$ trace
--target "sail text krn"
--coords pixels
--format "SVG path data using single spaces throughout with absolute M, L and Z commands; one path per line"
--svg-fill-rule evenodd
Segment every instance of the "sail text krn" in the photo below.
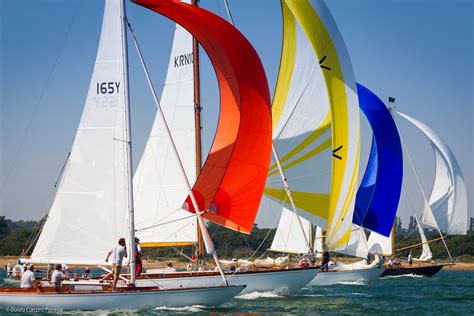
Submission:
M 193 63 L 194 59 L 193 53 L 189 53 L 180 55 L 174 57 L 174 66 L 175 68 L 191 64 Z

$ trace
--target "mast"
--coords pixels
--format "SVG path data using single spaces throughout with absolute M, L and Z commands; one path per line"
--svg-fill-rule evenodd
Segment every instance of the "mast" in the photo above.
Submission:
M 124 66 L 123 64 L 124 80 L 125 80 L 124 87 L 124 112 L 125 134 L 125 139 L 127 155 L 126 171 L 127 181 L 127 203 L 129 218 L 129 235 L 130 241 L 128 253 L 130 264 L 130 280 L 131 284 L 135 284 L 135 272 L 136 268 L 135 257 L 135 236 L 134 213 L 133 186 L 132 154 L 131 133 L 131 119 L 130 110 L 129 87 L 128 64 L 127 28 L 127 24 L 125 0 L 122 0 L 121 4 L 122 34 L 122 50 Z
M 200 91 L 199 58 L 199 44 L 196 38 L 193 35 L 193 71 L 194 93 L 195 126 L 196 159 L 196 178 L 198 177 L 201 171 L 202 165 L 201 132 L 201 120 Z M 197 232 L 198 236 L 197 251 L 197 263 L 200 267 L 203 257 L 203 237 L 201 232 L 198 228 Z M 198 6 L 198 0 L 191 0 L 191 5 Z

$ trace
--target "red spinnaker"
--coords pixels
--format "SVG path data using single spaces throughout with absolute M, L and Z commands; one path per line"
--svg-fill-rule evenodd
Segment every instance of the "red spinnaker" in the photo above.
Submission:
M 269 91 L 267 79 L 260 59 L 252 46 L 239 31 L 225 20 L 206 10 L 174 0 L 134 0 L 134 2 L 169 18 L 187 29 L 200 43 L 209 56 L 216 73 L 220 90 L 220 115 L 215 139 L 203 168 L 193 188 L 200 210 L 210 210 L 203 216 L 209 220 L 235 230 L 247 233 L 251 232 L 262 196 L 271 156 L 272 128 Z M 189 197 L 186 201 L 189 211 L 195 212 Z

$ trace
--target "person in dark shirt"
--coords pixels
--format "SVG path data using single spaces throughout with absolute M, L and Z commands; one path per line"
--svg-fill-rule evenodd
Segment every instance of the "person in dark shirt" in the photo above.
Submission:
M 324 272 L 328 272 L 328 265 L 330 260 L 330 256 L 326 246 L 324 246 L 323 257 L 322 255 L 321 271 Z

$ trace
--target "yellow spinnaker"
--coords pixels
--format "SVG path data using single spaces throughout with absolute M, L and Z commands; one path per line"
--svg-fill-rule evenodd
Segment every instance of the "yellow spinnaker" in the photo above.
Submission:
M 295 0 L 282 0 L 284 35 L 283 49 L 279 75 L 272 110 L 274 121 L 274 138 L 278 138 L 285 132 L 282 143 L 292 132 L 299 141 L 292 149 L 286 148 L 282 161 L 285 172 L 289 169 L 308 163 L 315 155 L 319 155 L 329 144 L 326 138 L 320 139 L 329 128 L 329 121 L 331 121 L 332 145 L 333 152 L 330 193 L 327 203 L 317 198 L 325 195 L 312 192 L 292 192 L 298 208 L 327 220 L 327 229 L 326 243 L 331 250 L 343 249 L 349 240 L 357 183 L 359 148 L 359 111 L 354 77 L 350 61 L 345 47 L 336 25 L 323 1 Z M 318 60 L 320 69 L 314 69 L 313 73 L 323 77 L 319 84 L 316 78 L 311 78 L 310 70 L 303 71 L 296 66 L 307 51 L 301 50 L 298 43 L 304 43 L 301 36 L 305 36 Z M 290 118 L 294 120 L 298 114 L 302 121 L 306 119 L 305 114 L 316 107 L 329 107 L 331 113 L 319 113 L 321 120 L 310 130 L 306 127 L 297 128 L 295 123 L 288 127 Z M 301 86 L 314 83 L 313 87 L 324 87 L 324 91 L 316 91 L 320 94 L 327 94 L 325 102 L 311 104 L 311 98 L 305 97 L 313 91 Z M 274 198 L 280 200 L 277 196 L 277 191 L 267 188 L 265 192 Z M 271 168 L 269 176 L 275 174 L 275 168 Z M 327 213 L 321 210 L 327 206 Z M 297 105 L 300 112 L 295 114 Z M 288 184 L 293 187 L 291 179 Z M 307 201 L 313 201 L 314 205 Z

